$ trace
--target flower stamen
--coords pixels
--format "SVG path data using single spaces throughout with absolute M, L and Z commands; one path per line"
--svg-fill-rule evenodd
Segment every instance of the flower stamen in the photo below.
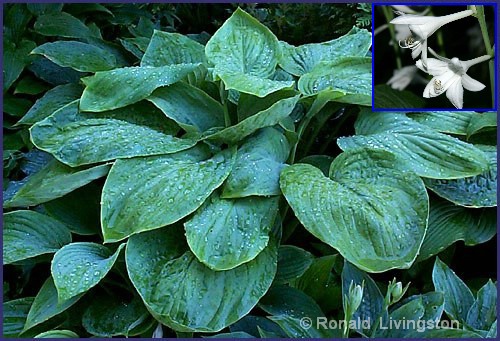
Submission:
M 403 41 L 400 40 L 398 43 L 401 48 L 409 48 L 413 50 L 414 49 L 419 46 L 421 42 L 418 40 L 416 40 L 410 35 Z
M 436 93 L 440 93 L 443 89 L 443 87 L 441 81 L 437 79 L 435 79 L 434 82 L 433 87 L 434 85 L 434 89 Z

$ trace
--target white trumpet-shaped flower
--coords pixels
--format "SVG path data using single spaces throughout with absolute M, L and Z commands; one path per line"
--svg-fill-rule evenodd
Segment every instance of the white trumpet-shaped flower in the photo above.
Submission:
M 400 16 L 391 20 L 390 24 L 402 25 L 408 25 L 410 31 L 413 33 L 414 37 L 412 36 L 407 37 L 404 41 L 399 42 L 400 47 L 405 48 L 410 48 L 412 51 L 412 58 L 415 59 L 422 53 L 422 62 L 424 67 L 427 67 L 427 39 L 442 26 L 446 24 L 466 17 L 475 13 L 471 10 L 466 10 L 448 15 L 436 17 L 432 16 L 417 15 L 411 14 L 406 14 L 399 12 Z
M 457 58 L 448 59 L 438 55 L 429 47 L 429 51 L 438 59 L 432 58 L 428 58 L 427 63 L 427 68 L 424 67 L 421 59 L 416 62 L 416 66 L 423 71 L 433 76 L 431 80 L 424 89 L 423 98 L 429 98 L 438 96 L 445 92 L 447 97 L 456 108 L 462 109 L 463 105 L 463 96 L 464 88 L 470 91 L 480 91 L 484 89 L 485 85 L 467 75 L 466 73 L 470 67 L 477 64 L 490 59 L 492 56 L 486 55 L 470 60 L 462 61 Z
M 418 68 L 414 65 L 410 65 L 400 69 L 394 70 L 393 75 L 387 82 L 393 89 L 402 91 L 408 86 L 416 75 Z

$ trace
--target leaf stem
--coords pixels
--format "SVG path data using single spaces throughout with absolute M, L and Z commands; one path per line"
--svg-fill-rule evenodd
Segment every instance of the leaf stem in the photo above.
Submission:
M 396 56 L 396 60 L 397 68 L 400 69 L 402 68 L 402 64 L 400 56 L 400 51 L 398 47 L 398 44 L 396 44 L 396 39 L 394 25 L 389 24 L 392 19 L 394 18 L 393 14 L 390 9 L 389 6 L 381 6 L 382 10 L 387 22 L 389 25 L 389 30 L 393 44 L 393 48 Z
M 224 84 L 222 80 L 221 79 L 219 86 L 219 93 L 221 102 L 223 106 L 225 124 L 225 128 L 231 126 L 231 121 L 227 105 L 227 92 L 224 88 Z
M 485 18 L 484 10 L 484 6 L 480 5 L 476 5 L 476 16 L 479 22 L 480 27 L 482 34 L 485 47 L 487 54 L 491 56 L 492 58 L 488 64 L 489 68 L 490 84 L 492 100 L 492 105 L 494 106 L 495 101 L 494 76 L 495 78 L 494 62 L 493 58 L 495 54 L 490 41 Z

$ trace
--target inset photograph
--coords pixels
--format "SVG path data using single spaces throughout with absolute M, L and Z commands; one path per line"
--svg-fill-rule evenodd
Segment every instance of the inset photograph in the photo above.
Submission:
M 494 41 L 496 5 L 483 5 L 453 6 L 441 4 L 411 6 L 394 3 L 390 5 L 374 5 L 374 35 L 373 58 L 374 67 L 373 78 L 373 111 L 412 109 L 444 110 L 457 109 L 485 111 L 497 110 L 496 95 L 497 93 L 495 51 Z

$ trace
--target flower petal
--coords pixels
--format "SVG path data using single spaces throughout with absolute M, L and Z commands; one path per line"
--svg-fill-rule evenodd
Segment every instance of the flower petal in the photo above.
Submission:
M 458 79 L 449 86 L 446 92 L 447 97 L 454 106 L 458 109 L 462 109 L 463 107 L 463 93 L 464 91 L 459 77 Z
M 462 77 L 462 84 L 464 88 L 470 91 L 474 91 L 475 92 L 483 90 L 485 87 L 485 85 L 478 81 L 472 78 L 466 74 L 465 73 Z
M 460 83 L 460 76 L 455 74 L 450 70 L 447 72 L 438 76 L 433 77 L 424 90 L 423 97 L 429 98 L 435 97 L 440 95 L 444 92 L 447 91 L 450 86 L 456 82 Z M 440 87 L 436 86 L 440 83 Z
M 421 70 L 433 76 L 438 76 L 443 74 L 448 71 L 450 71 L 447 63 L 441 61 L 434 58 L 428 58 L 427 61 L 427 69 L 425 69 L 422 63 L 422 60 L 418 60 L 415 65 Z
M 419 56 L 422 51 L 423 45 L 421 44 L 419 44 L 416 48 L 412 49 L 412 53 L 411 54 L 413 59 L 415 59 Z
M 407 14 L 405 15 L 399 15 L 401 16 L 395 18 L 390 21 L 391 24 L 397 24 L 416 25 L 423 25 L 427 24 L 433 21 L 434 17 L 418 15 Z

